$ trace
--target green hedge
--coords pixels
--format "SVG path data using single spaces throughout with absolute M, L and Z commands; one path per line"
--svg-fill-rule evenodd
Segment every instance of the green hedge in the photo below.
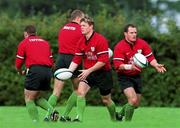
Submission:
M 180 46 L 178 45 L 180 38 L 180 31 L 173 21 L 169 21 L 168 25 L 170 32 L 167 34 L 162 34 L 156 31 L 155 28 L 151 27 L 150 18 L 151 16 L 145 13 L 138 13 L 129 19 L 119 10 L 116 15 L 112 16 L 108 14 L 106 10 L 99 12 L 93 16 L 95 23 L 95 30 L 103 34 L 109 41 L 111 47 L 113 50 L 114 45 L 121 39 L 123 38 L 123 26 L 128 23 L 136 23 L 138 27 L 139 31 L 139 36 L 143 38 L 148 41 L 151 46 L 156 57 L 159 62 L 165 64 L 167 71 L 165 74 L 158 74 L 153 68 L 149 67 L 143 71 L 143 91 L 142 106 L 171 106 L 175 107 L 180 106 L 180 97 L 179 99 L 180 90 L 179 86 L 180 80 L 180 68 L 178 67 L 180 64 L 179 56 Z M 35 16 L 29 17 L 23 17 L 18 12 L 15 16 L 11 17 L 7 13 L 2 13 L 0 16 L 1 21 L 0 32 L 0 45 L 1 43 L 0 52 L 0 105 L 24 105 L 23 90 L 24 77 L 20 76 L 16 73 L 14 65 L 16 50 L 18 44 L 23 38 L 23 31 L 24 27 L 28 24 L 33 24 L 37 26 L 38 34 L 49 41 L 53 50 L 55 58 L 56 60 L 57 52 L 57 36 L 59 28 L 63 26 L 67 21 L 67 14 L 63 14 L 57 13 L 49 16 L 45 16 L 41 14 Z M 119 87 L 117 80 L 116 74 L 113 72 L 114 82 L 114 88 L 112 91 L 112 96 L 114 101 L 118 104 L 122 104 L 126 102 L 126 100 Z M 88 93 L 87 98 L 87 104 L 93 105 L 97 105 L 101 104 L 100 96 L 97 89 L 93 90 Z M 60 99 L 60 104 L 64 104 L 68 97 L 72 91 L 70 82 L 68 82 L 64 88 L 62 95 Z M 52 90 L 48 92 L 47 98 L 51 94 Z

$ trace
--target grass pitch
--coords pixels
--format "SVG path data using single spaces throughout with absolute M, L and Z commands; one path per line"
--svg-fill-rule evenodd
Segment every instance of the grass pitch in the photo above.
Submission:
M 114 122 L 110 121 L 108 113 L 106 109 L 106 107 L 92 107 L 90 106 L 86 107 L 84 115 L 84 121 L 83 123 L 75 122 L 70 122 L 66 123 L 60 122 L 47 122 L 39 121 L 41 122 L 36 123 L 32 123 L 27 112 L 25 107 L 7 107 L 1 106 L 0 109 L 0 128 L 180 128 L 180 109 L 178 108 L 145 108 L 141 107 L 136 110 L 134 114 L 133 119 L 131 122 Z M 43 110 L 39 108 L 39 112 L 40 118 L 42 121 L 46 112 Z M 64 107 L 60 107 L 56 109 L 61 113 L 64 111 Z M 75 108 L 70 114 L 71 118 L 75 117 Z M 117 107 L 117 110 L 120 110 L 120 107 Z

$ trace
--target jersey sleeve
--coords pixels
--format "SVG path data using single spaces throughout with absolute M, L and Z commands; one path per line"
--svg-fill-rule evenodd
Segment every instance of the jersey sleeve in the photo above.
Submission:
M 51 50 L 51 47 L 49 43 L 48 42 L 49 50 L 49 55 L 50 61 L 52 65 L 54 64 L 53 53 Z
M 80 64 L 82 61 L 82 57 L 84 56 L 83 45 L 85 41 L 85 39 L 83 36 L 78 42 L 76 46 L 75 54 L 73 60 L 72 61 L 77 64 Z
M 148 62 L 151 62 L 154 58 L 155 60 L 155 58 L 152 52 L 151 48 L 146 41 L 145 43 L 144 41 L 143 50 L 143 55 L 147 58 Z
M 108 41 L 107 40 L 102 38 L 98 44 L 97 47 L 97 57 L 99 62 L 102 62 L 107 63 L 109 61 L 108 48 Z
M 17 69 L 21 68 L 22 64 L 24 63 L 25 57 L 25 46 L 24 42 L 21 42 L 18 46 L 17 50 L 16 57 L 15 65 Z
M 125 57 L 122 50 L 123 48 L 119 43 L 115 46 L 114 51 L 113 62 L 115 70 L 116 69 L 118 69 L 121 64 L 124 64 L 124 59 Z

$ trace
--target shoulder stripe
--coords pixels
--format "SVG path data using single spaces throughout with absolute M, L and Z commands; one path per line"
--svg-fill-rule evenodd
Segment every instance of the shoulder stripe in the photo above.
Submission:
M 152 55 L 152 52 L 147 55 L 144 56 L 147 57 L 148 57 Z
M 113 60 L 124 61 L 124 59 L 122 58 L 113 58 Z
M 24 57 L 22 56 L 16 55 L 16 57 L 20 59 L 24 59 Z
M 97 55 L 108 53 L 108 51 L 101 51 L 103 52 L 98 52 Z
M 75 53 L 75 55 L 80 56 L 85 55 L 82 53 Z

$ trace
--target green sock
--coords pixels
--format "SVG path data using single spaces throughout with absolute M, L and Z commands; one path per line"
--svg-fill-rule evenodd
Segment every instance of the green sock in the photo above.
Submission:
M 48 111 L 48 115 L 47 113 L 48 117 L 53 111 L 53 107 L 49 104 L 47 100 L 43 98 L 38 99 L 36 100 L 36 104 L 47 111 Z
M 31 118 L 34 122 L 38 121 L 38 119 L 39 121 L 38 110 L 33 100 L 29 101 L 26 102 L 26 107 Z
M 64 112 L 62 115 L 65 116 L 67 116 L 75 105 L 76 105 L 77 100 L 77 96 L 76 92 L 73 92 L 69 98 L 66 104 L 67 104 Z
M 131 121 L 134 111 L 135 107 L 133 105 L 127 104 L 125 110 L 125 121 Z
M 58 97 L 52 94 L 49 98 L 48 101 L 50 105 L 54 108 L 55 107 L 57 103 Z
M 77 99 L 77 114 L 80 121 L 83 121 L 83 114 L 85 109 L 86 103 L 85 98 L 83 97 L 78 96 Z
M 127 104 L 125 104 L 122 108 L 120 112 L 118 113 L 123 116 L 125 115 L 125 109 Z
M 109 112 L 111 119 L 112 120 L 116 120 L 115 111 L 116 113 L 115 106 L 115 105 L 113 101 L 112 101 L 110 105 L 107 106 L 107 108 Z

